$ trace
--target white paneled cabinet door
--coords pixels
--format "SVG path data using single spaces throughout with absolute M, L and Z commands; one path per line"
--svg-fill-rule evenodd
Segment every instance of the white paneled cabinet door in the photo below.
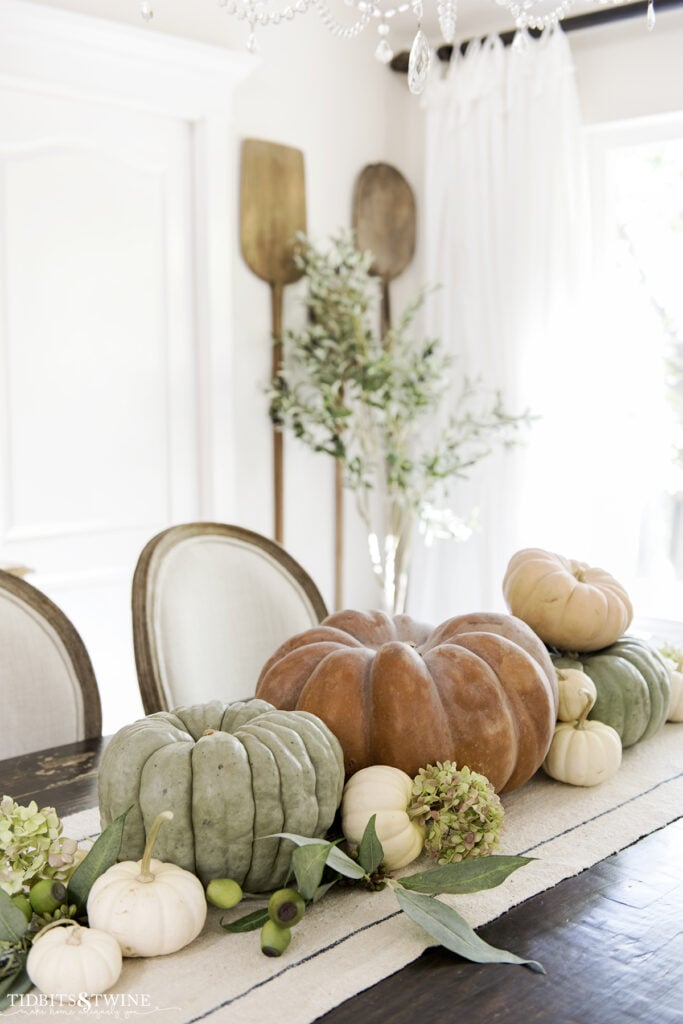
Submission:
M 164 525 L 199 517 L 198 392 L 194 326 L 190 124 L 180 119 L 62 95 L 1 87 L 0 91 L 0 562 L 21 562 L 34 570 L 27 579 L 50 595 L 74 621 L 90 652 L 103 696 L 104 730 L 110 732 L 141 712 L 134 668 L 129 607 L 132 572 L 142 545 Z

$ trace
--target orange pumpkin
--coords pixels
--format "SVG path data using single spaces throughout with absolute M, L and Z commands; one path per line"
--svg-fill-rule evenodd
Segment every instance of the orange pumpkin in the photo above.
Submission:
M 337 736 L 343 749 L 347 776 L 372 764 L 392 765 L 413 776 L 424 765 L 449 759 L 486 775 L 497 791 L 510 791 L 528 780 L 542 764 L 552 740 L 558 703 L 557 677 L 544 645 L 526 624 L 511 615 L 480 613 L 451 618 L 434 629 L 403 615 L 392 617 L 380 611 L 361 612 L 349 610 L 329 615 L 321 624 L 294 636 L 280 646 L 264 666 L 255 693 L 279 708 L 306 710 L 319 716 Z

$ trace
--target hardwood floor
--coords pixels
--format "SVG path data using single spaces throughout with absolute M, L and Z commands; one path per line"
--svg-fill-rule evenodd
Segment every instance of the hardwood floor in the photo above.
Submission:
M 547 972 L 545 976 L 512 965 L 473 965 L 439 947 L 428 950 L 410 966 L 320 1018 L 318 1024 L 390 1024 L 401 1021 L 440 1024 L 471 1021 L 474 1006 L 477 1020 L 493 1024 L 631 1024 L 681 1024 L 683 1016 L 683 818 L 673 824 L 528 901 L 478 931 L 486 941 L 542 962 Z

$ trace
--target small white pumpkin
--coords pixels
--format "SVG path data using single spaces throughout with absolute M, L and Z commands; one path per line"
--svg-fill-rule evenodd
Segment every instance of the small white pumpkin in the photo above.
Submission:
M 622 756 L 622 744 L 618 733 L 612 727 L 600 722 L 586 720 L 595 699 L 589 691 L 584 691 L 584 709 L 576 722 L 560 722 L 555 728 L 554 736 L 543 766 L 546 773 L 554 779 L 575 786 L 593 786 L 606 781 L 614 776 L 620 767 Z
M 677 661 L 665 656 L 665 660 L 669 669 L 671 684 L 671 698 L 669 711 L 667 717 L 667 721 L 674 722 L 683 722 L 683 657 Z
M 47 995 L 77 997 L 81 995 L 97 995 L 105 993 L 116 983 L 122 971 L 122 955 L 120 945 L 113 936 L 104 931 L 81 926 L 73 920 L 62 919 L 51 923 L 35 936 L 27 957 L 26 967 L 29 978 L 40 991 Z
M 376 815 L 375 830 L 384 852 L 383 865 L 389 871 L 403 867 L 417 858 L 421 852 L 424 844 L 426 831 L 423 824 L 409 816 L 408 809 L 412 796 L 413 781 L 408 774 L 397 768 L 384 765 L 372 765 L 353 774 L 344 788 L 341 809 L 343 834 L 353 848 L 359 845 L 368 822 L 372 815 Z
M 149 832 L 142 861 L 124 861 L 114 865 L 97 878 L 90 891 L 87 903 L 88 918 L 91 926 L 107 931 L 117 939 L 125 957 L 159 956 L 175 952 L 190 943 L 202 930 L 207 916 L 207 905 L 203 886 L 196 876 L 177 865 L 152 859 L 153 846 L 162 823 L 173 818 L 172 812 L 166 811 L 158 816 Z
M 592 704 L 597 698 L 597 690 L 593 681 L 586 673 L 579 669 L 568 668 L 556 670 L 559 693 L 559 702 L 557 714 L 557 720 L 564 722 L 574 722 L 578 720 L 585 706 L 585 694 L 586 690 L 592 697 Z

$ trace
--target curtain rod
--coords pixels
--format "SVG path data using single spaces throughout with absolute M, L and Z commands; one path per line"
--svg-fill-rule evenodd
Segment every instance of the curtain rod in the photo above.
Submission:
M 646 18 L 647 0 L 618 6 L 604 8 L 587 13 L 566 18 L 561 21 L 561 26 L 565 32 L 594 27 L 603 24 L 640 17 Z M 409 53 L 403 50 L 391 60 L 390 67 L 397 72 L 407 73 Z M 656 13 L 661 13 L 661 10 L 683 8 L 683 0 L 655 0 Z M 439 60 L 445 63 L 450 61 L 454 47 L 450 45 L 442 45 L 437 49 L 436 54 Z M 515 35 L 515 29 L 505 32 L 491 33 L 499 36 L 504 45 L 510 45 Z M 464 53 L 471 40 L 462 41 L 459 48 Z M 531 29 L 529 33 L 533 36 L 540 36 L 540 30 Z

